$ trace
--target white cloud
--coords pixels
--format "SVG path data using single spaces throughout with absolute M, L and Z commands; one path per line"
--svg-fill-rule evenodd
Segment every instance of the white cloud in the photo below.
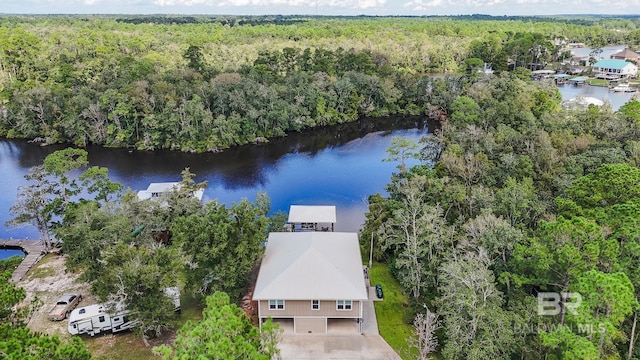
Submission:
M 266 7 L 276 5 L 280 6 L 303 7 L 310 7 L 318 5 L 324 7 L 346 8 L 355 9 L 368 9 L 383 6 L 386 2 L 386 0 L 318 0 L 316 3 L 316 0 L 223 0 L 217 3 L 221 7 L 233 6 L 237 7 L 250 6 L 262 6 Z M 156 3 L 163 2 L 189 2 L 189 0 L 156 0 Z M 193 1 L 206 1 L 204 0 L 190 0 Z
M 364 9 L 382 6 L 386 3 L 386 0 L 326 0 L 322 0 L 318 3 L 322 6 L 339 7 L 343 8 Z
M 155 0 L 153 3 L 158 6 L 185 6 L 189 7 L 194 6 L 213 6 L 217 2 L 210 0 Z
M 183 14 L 205 13 L 254 14 L 279 13 L 283 14 L 308 12 L 317 6 L 321 14 L 346 15 L 368 14 L 377 15 L 453 15 L 479 13 L 494 15 L 536 15 L 578 13 L 583 14 L 640 14 L 640 0 L 316 0 L 289 0 L 1 0 L 0 13 L 97 13 L 118 13 L 125 14 L 164 13 Z
M 422 9 L 438 7 L 444 6 L 447 1 L 443 0 L 430 0 L 426 1 L 420 0 L 414 0 L 412 1 L 408 1 L 410 2 L 404 4 L 403 7 L 407 7 L 413 9 Z

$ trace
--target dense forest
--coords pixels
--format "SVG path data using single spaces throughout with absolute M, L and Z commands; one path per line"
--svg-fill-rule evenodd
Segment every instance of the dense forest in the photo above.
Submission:
M 640 21 L 636 18 L 493 18 L 484 16 L 404 18 L 284 17 L 231 17 L 21 16 L 0 16 L 0 136 L 29 139 L 46 143 L 68 142 L 80 146 L 95 144 L 111 147 L 129 147 L 146 150 L 215 151 L 251 142 L 263 142 L 291 131 L 352 121 L 361 117 L 410 114 L 426 114 L 445 105 L 438 93 L 450 84 L 428 74 L 475 74 L 475 70 L 488 62 L 497 71 L 512 70 L 536 62 L 556 62 L 567 55 L 558 42 L 582 42 L 597 47 L 607 44 L 640 44 Z
M 552 90 L 545 92 L 513 75 L 478 80 L 452 98 L 449 115 L 438 132 L 419 143 L 396 140 L 389 154 L 401 163 L 388 188 L 389 196 L 371 195 L 366 225 L 361 237 L 364 249 L 370 249 L 372 238 L 375 258 L 387 263 L 413 305 L 413 314 L 418 316 L 424 346 L 419 348 L 422 359 L 437 353 L 446 359 L 640 359 L 638 340 L 639 240 L 640 200 L 640 101 L 630 101 L 615 112 L 608 107 L 566 111 L 559 106 Z M 420 158 L 424 164 L 408 169 L 402 166 L 402 158 Z

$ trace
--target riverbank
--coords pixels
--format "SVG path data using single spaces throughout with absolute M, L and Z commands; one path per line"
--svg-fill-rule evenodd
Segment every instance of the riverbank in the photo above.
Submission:
M 593 78 L 588 79 L 588 85 L 593 86 L 605 87 L 613 91 L 613 88 L 622 83 L 627 83 L 632 89 L 636 91 L 640 90 L 640 80 L 630 80 L 612 81 L 603 79 Z

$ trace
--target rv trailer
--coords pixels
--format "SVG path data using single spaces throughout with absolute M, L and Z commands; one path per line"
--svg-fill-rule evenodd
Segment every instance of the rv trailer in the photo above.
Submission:
M 91 305 L 81 308 L 74 309 L 69 316 L 68 330 L 72 335 L 81 334 L 88 334 L 92 336 L 100 333 L 109 331 L 113 333 L 133 328 L 137 325 L 137 322 L 129 318 L 130 312 L 120 303 L 116 305 L 113 313 L 109 313 L 107 307 L 102 304 Z M 169 287 L 162 290 L 164 294 L 173 302 L 174 307 L 174 311 L 178 312 L 181 310 L 180 297 L 180 291 L 178 287 Z
M 104 332 L 110 332 L 114 333 L 132 328 L 136 325 L 134 321 L 128 318 L 129 312 L 122 307 L 116 307 L 115 313 L 110 314 L 103 304 L 97 304 L 75 309 L 69 314 L 68 332 L 72 334 L 88 334 L 92 336 Z

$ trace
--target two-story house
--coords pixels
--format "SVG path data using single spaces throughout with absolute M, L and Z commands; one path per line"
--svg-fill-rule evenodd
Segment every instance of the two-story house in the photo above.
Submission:
M 368 300 L 368 291 L 365 281 L 357 233 L 310 231 L 305 232 L 284 232 L 270 233 L 266 245 L 253 296 L 253 300 L 258 302 L 258 314 L 261 324 L 269 317 L 282 321 L 286 321 L 293 326 L 293 332 L 297 334 L 322 333 L 331 333 L 332 323 L 350 326 L 360 332 L 363 314 L 363 301 Z

